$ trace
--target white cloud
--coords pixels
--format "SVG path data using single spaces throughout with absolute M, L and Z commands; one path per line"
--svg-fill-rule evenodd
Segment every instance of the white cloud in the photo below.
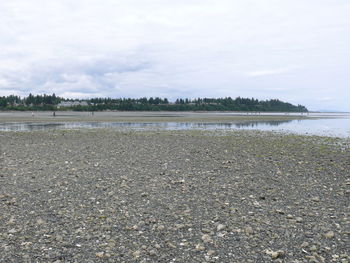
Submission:
M 350 6 L 347 0 L 311 0 L 307 1 L 247 0 L 232 1 L 228 0 L 181 0 L 175 1 L 153 0 L 122 0 L 118 1 L 76 0 L 13 0 L 0 2 L 0 95 L 38 93 L 55 91 L 59 95 L 68 95 L 76 97 L 105 96 L 117 97 L 122 96 L 164 96 L 173 98 L 181 96 L 197 97 L 202 96 L 238 96 L 279 98 L 315 107 L 322 108 L 322 101 L 318 100 L 319 95 L 334 98 L 332 108 L 348 108 L 348 103 L 336 98 L 349 97 L 350 41 Z
M 253 77 L 257 77 L 271 75 L 281 74 L 289 72 L 294 69 L 291 67 L 289 68 L 271 69 L 262 70 L 258 70 L 250 72 L 249 71 L 247 75 Z

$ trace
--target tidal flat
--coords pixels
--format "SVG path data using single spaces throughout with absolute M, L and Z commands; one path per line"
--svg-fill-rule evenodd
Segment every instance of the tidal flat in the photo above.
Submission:
M 305 113 L 269 113 L 247 112 L 168 112 L 164 111 L 154 112 L 111 111 L 93 112 L 65 111 L 57 111 L 54 116 L 52 111 L 42 111 L 34 112 L 26 111 L 22 112 L 4 111 L 0 112 L 0 123 L 13 122 L 94 122 L 92 121 L 99 122 L 202 122 L 245 122 L 262 120 L 263 121 L 280 121 L 300 119 L 307 119 L 308 115 Z M 321 116 L 324 118 L 328 116 Z
M 350 262 L 350 140 L 346 139 L 255 131 L 202 131 L 198 130 L 162 131 L 124 131 L 109 129 L 91 129 L 24 132 L 0 132 L 0 262 L 229 262 Z

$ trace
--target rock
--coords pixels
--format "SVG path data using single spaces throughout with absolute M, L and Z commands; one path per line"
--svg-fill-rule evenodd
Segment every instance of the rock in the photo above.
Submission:
M 208 256 L 211 256 L 215 254 L 216 252 L 213 250 L 209 250 L 207 253 Z
M 13 234 L 19 232 L 15 229 L 13 228 L 9 230 L 8 233 Z
M 45 224 L 45 221 L 44 220 L 39 218 L 36 222 L 38 224 L 36 225 L 41 225 Z
M 313 197 L 311 200 L 314 202 L 320 202 L 320 198 L 318 197 Z
M 175 249 L 176 247 L 176 245 L 169 241 L 169 242 L 166 243 L 169 248 L 171 248 Z
M 260 208 L 261 206 L 261 205 L 258 201 L 254 201 L 253 204 L 256 208 Z
M 199 244 L 198 243 L 195 247 L 195 250 L 198 251 L 204 251 L 205 249 L 205 247 L 203 245 Z
M 210 233 L 211 231 L 211 230 L 207 228 L 203 228 L 202 231 L 204 233 Z
M 318 261 L 315 256 L 306 255 L 305 258 L 306 260 L 307 258 L 308 262 L 318 263 Z
M 13 216 L 11 216 L 10 221 L 9 219 L 8 224 L 14 224 L 15 222 L 15 217 Z
M 310 251 L 314 252 L 317 251 L 317 247 L 314 245 L 313 245 L 310 247 Z
M 141 251 L 137 250 L 138 251 L 134 251 L 132 255 L 133 255 L 134 258 L 139 258 L 141 254 Z
M 209 236 L 211 235 L 205 234 L 204 235 L 203 234 L 201 238 L 204 243 L 211 243 L 212 241 L 211 237 Z
M 302 223 L 303 222 L 303 218 L 301 217 L 297 217 L 296 220 L 297 223 Z
M 164 230 L 165 228 L 165 226 L 163 225 L 158 225 L 157 229 L 160 231 Z
M 286 213 L 284 211 L 280 209 L 276 209 L 276 211 L 275 209 L 276 213 L 281 214 L 282 215 Z
M 247 227 L 246 227 L 244 231 L 245 231 L 246 235 L 250 235 L 254 233 L 253 228 L 249 226 Z
M 0 199 L 4 199 L 9 198 L 9 195 L 5 194 L 0 194 Z
M 304 242 L 301 244 L 301 248 L 305 248 L 309 246 L 309 243 L 308 242 Z
M 313 255 L 321 262 L 324 263 L 326 259 L 322 256 L 317 254 Z
M 272 259 L 277 259 L 283 257 L 285 254 L 285 252 L 281 250 L 275 251 L 270 250 L 266 250 L 265 253 L 268 255 L 270 255 Z
M 217 227 L 217 231 L 220 231 L 226 228 L 226 226 L 222 224 L 218 224 Z
M 335 234 L 333 231 L 328 231 L 330 232 L 327 232 L 324 236 L 329 239 L 334 238 Z
M 104 258 L 104 252 L 98 252 L 94 255 L 96 255 L 96 257 L 100 258 Z
M 160 249 L 162 247 L 158 244 L 155 244 L 155 248 Z
M 178 230 L 185 228 L 185 225 L 183 224 L 175 224 L 175 229 Z

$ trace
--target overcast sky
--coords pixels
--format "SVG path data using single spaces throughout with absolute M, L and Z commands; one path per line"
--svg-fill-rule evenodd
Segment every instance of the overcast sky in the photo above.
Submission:
M 30 93 L 55 93 L 60 96 L 74 98 L 105 97 L 144 97 L 157 96 L 172 99 L 179 97 L 252 97 L 260 99 L 276 98 L 296 104 L 302 104 L 313 110 L 325 109 L 350 111 L 350 0 L 110 0 L 0 0 L 0 96 L 13 94 L 26 96 Z

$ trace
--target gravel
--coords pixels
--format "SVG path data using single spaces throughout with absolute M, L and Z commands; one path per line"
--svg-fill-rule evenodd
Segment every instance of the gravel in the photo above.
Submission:
M 98 130 L 73 130 L 25 132 L 1 132 L 0 138 L 0 262 L 243 262 L 350 262 L 350 220 L 349 216 L 350 178 L 350 163 L 349 140 L 325 137 L 286 135 L 268 132 L 248 131 L 122 131 L 102 129 Z

